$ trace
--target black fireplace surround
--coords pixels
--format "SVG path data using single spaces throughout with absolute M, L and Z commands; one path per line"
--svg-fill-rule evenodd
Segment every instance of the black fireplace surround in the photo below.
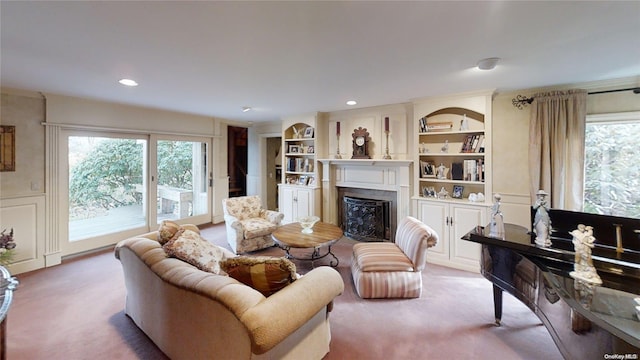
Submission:
M 348 196 L 344 196 L 342 203 L 342 211 L 343 217 L 342 222 L 345 235 L 359 241 L 390 241 L 389 209 L 389 201 L 382 200 L 366 199 Z

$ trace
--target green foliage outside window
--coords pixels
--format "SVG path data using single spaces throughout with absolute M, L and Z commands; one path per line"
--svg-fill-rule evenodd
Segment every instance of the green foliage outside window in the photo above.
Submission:
M 102 141 L 95 146 L 92 151 L 73 167 L 70 172 L 69 198 L 71 207 L 98 207 L 106 210 L 122 206 L 141 203 L 142 198 L 141 187 L 143 180 L 143 167 L 144 145 L 134 139 L 110 139 L 106 141 Z M 158 141 L 158 168 L 159 184 L 186 189 L 191 189 L 192 157 L 192 142 Z
M 640 137 L 640 123 L 587 123 L 585 138 L 585 186 L 584 211 L 591 213 L 636 218 L 640 218 L 640 156 L 640 149 L 638 145 Z

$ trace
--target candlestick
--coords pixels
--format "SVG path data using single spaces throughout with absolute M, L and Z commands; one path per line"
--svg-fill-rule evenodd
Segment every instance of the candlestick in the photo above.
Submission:
M 339 141 L 340 136 L 339 131 L 339 123 L 338 121 L 338 125 L 337 130 L 338 128 L 337 135 L 337 149 L 336 153 L 334 157 L 336 159 L 342 159 L 341 154 L 340 156 Z
M 336 134 L 339 138 L 340 132 L 340 123 L 338 120 L 336 127 Z
M 383 159 L 391 159 L 391 157 L 389 153 L 388 141 L 389 139 L 389 131 L 387 130 L 385 131 L 386 137 L 386 145 L 385 156 L 384 154 Z
M 385 132 L 389 132 L 389 117 L 385 117 Z

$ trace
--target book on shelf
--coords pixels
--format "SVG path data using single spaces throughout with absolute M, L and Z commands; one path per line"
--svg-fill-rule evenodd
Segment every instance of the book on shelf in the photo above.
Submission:
M 451 130 L 453 126 L 453 122 L 434 122 L 432 123 L 426 123 L 427 131 L 442 131 Z
M 480 144 L 484 137 L 485 136 L 480 134 L 476 134 L 474 135 L 467 135 L 464 140 L 461 150 L 462 153 L 470 153 L 479 152 Z
M 473 136 L 472 145 L 470 151 L 471 152 L 477 152 L 480 136 L 481 135 L 475 135 Z
M 295 158 L 287 157 L 286 160 L 286 171 L 292 172 L 296 171 L 296 165 Z
M 464 160 L 463 163 L 463 177 L 464 181 L 476 181 L 477 171 L 477 167 L 476 160 Z
M 463 163 L 461 162 L 453 162 L 451 168 L 451 176 L 452 180 L 462 180 L 464 179 L 463 170 Z
M 427 121 L 426 117 L 424 117 L 419 120 L 420 132 L 426 132 L 428 131 L 427 126 Z
M 467 135 L 464 140 L 460 151 L 461 153 L 465 153 L 468 152 L 471 140 L 471 135 Z
M 484 159 L 468 159 L 463 161 L 462 169 L 463 173 L 462 178 L 465 181 L 477 181 L 484 182 L 484 173 L 485 169 L 484 164 Z
M 481 137 L 478 148 L 478 152 L 480 153 L 484 153 L 485 151 L 485 138 L 484 133 Z

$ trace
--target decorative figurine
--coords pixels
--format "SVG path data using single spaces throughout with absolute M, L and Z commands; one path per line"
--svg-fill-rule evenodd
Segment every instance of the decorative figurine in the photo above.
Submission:
M 448 139 L 447 141 L 446 139 L 444 144 L 441 148 L 441 152 L 443 153 L 447 153 L 448 151 L 449 146 Z
M 602 284 L 602 281 L 593 265 L 591 254 L 591 250 L 594 246 L 595 240 L 592 227 L 579 224 L 577 229 L 570 232 L 573 237 L 572 243 L 574 244 L 575 256 L 574 271 L 570 272 L 570 276 L 575 279 L 577 279 L 594 284 Z
M 437 167 L 437 178 L 440 179 L 446 179 L 447 177 L 447 170 L 446 166 L 442 163 Z
M 443 186 L 439 192 L 438 191 L 438 195 L 437 193 L 439 199 L 444 199 L 448 197 L 449 195 L 448 191 L 446 190 L 444 186 Z
M 489 236 L 492 237 L 503 239 L 505 238 L 505 228 L 504 224 L 503 215 L 500 209 L 500 205 L 501 195 L 496 193 L 494 196 L 495 201 L 492 208 L 492 212 L 491 221 L 489 225 Z
M 464 131 L 469 130 L 469 127 L 468 120 L 465 113 L 464 115 L 463 113 L 463 117 L 460 123 L 460 131 Z
M 551 226 L 551 220 L 548 212 L 549 208 L 547 204 L 546 197 L 548 194 L 543 190 L 539 190 L 537 193 L 537 200 L 533 207 L 536 212 L 533 225 L 533 230 L 536 235 L 535 243 L 539 246 L 544 247 L 548 247 L 553 244 L 550 240 Z

